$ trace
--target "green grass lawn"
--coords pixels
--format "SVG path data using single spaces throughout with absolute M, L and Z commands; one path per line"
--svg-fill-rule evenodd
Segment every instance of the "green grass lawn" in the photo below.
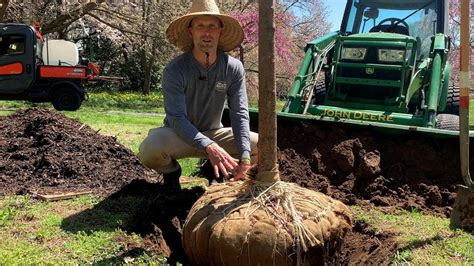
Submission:
M 474 239 L 473 232 L 469 233 L 461 230 L 451 230 L 449 224 L 449 219 L 425 215 L 418 212 L 399 211 L 393 214 L 388 214 L 372 209 L 368 210 L 357 206 L 351 206 L 357 220 L 363 221 L 374 227 L 375 230 L 381 232 L 391 232 L 398 236 L 397 239 L 400 244 L 392 264 L 398 264 L 427 265 L 472 265 L 474 262 Z
M 81 109 L 100 111 L 111 111 L 149 113 L 162 113 L 164 112 L 162 96 L 153 93 L 147 96 L 145 96 L 140 93 L 135 92 L 121 93 L 108 93 L 103 92 L 99 93 L 88 93 L 88 99 L 82 103 Z M 3 109 L 13 110 L 17 108 L 40 107 L 52 108 L 52 103 L 33 103 L 25 101 L 0 101 L 0 110 Z
M 107 135 L 115 136 L 119 142 L 137 154 L 140 142 L 145 138 L 150 129 L 158 127 L 162 125 L 164 116 L 160 114 L 153 114 L 149 113 L 145 114 L 137 113 L 127 113 L 105 112 L 90 110 L 87 108 L 82 108 L 81 110 L 74 112 L 64 112 L 66 116 L 80 120 L 83 123 L 88 125 L 95 130 L 99 130 L 100 133 Z
M 79 220 L 65 228 L 63 223 L 72 215 L 93 208 L 103 201 L 100 197 L 88 196 L 55 202 L 43 202 L 33 199 L 29 196 L 10 196 L 0 198 L 0 265 L 61 264 L 134 264 L 158 264 L 164 262 L 164 258 L 147 251 L 145 242 L 140 236 L 124 232 L 120 226 L 130 218 L 128 211 L 119 208 L 101 209 L 85 220 Z M 474 265 L 474 238 L 473 234 L 449 228 L 449 220 L 413 212 L 400 211 L 394 214 L 388 214 L 375 210 L 352 206 L 356 219 L 365 222 L 377 230 L 395 233 L 401 244 L 392 264 L 401 264 Z M 118 141 L 135 153 L 138 151 L 138 146 L 150 129 L 161 125 L 163 120 L 162 109 L 157 106 L 149 108 L 114 107 L 110 109 L 102 107 L 84 105 L 78 112 L 63 112 L 69 117 L 78 119 L 103 134 L 116 136 Z M 0 115 L 7 115 L 19 107 L 31 106 L 20 102 L 0 102 Z M 130 206 L 130 208 L 139 208 L 140 201 L 135 198 L 124 198 L 111 203 L 117 206 Z M 182 160 L 185 175 L 191 175 L 195 170 L 196 159 Z M 125 247 L 130 244 L 143 248 L 144 252 L 132 255 L 124 255 Z M 88 229 L 92 223 L 95 230 Z M 470 121 L 474 121 L 472 112 Z

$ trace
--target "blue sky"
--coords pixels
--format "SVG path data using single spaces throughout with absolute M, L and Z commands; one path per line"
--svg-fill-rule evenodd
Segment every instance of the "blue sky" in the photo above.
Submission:
M 329 9 L 330 13 L 328 20 L 332 25 L 331 31 L 334 31 L 339 29 L 343 14 L 346 2 L 348 1 L 344 0 L 327 0 L 323 2 L 325 2 Z

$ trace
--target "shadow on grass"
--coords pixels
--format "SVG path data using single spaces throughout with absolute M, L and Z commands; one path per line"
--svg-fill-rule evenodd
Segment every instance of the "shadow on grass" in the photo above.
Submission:
M 431 245 L 436 242 L 447 239 L 446 238 L 439 235 L 437 235 L 430 238 L 422 240 L 416 240 L 409 243 L 409 244 L 398 249 L 398 252 L 409 251 L 416 250 L 414 249 L 419 249 L 426 246 Z M 451 238 L 454 236 L 452 235 L 447 238 Z
M 131 248 L 139 248 L 168 257 L 168 262 L 185 260 L 184 251 L 181 244 L 181 225 L 194 202 L 204 193 L 203 188 L 199 187 L 177 191 L 168 188 L 160 184 L 150 183 L 144 180 L 135 180 L 103 200 L 92 208 L 70 216 L 64 219 L 61 225 L 62 230 L 73 233 L 83 232 L 89 234 L 99 231 L 112 232 L 119 229 L 142 236 L 144 246 Z M 112 262 L 123 261 L 123 254 L 106 260 Z

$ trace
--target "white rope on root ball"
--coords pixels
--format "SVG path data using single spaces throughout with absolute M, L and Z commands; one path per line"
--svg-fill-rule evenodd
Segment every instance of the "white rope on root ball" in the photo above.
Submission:
M 343 236 L 351 227 L 352 215 L 348 207 L 339 201 L 333 199 L 321 193 L 302 188 L 296 184 L 279 181 L 272 183 L 253 181 L 244 181 L 211 186 L 205 194 L 195 203 L 190 212 L 183 228 L 183 245 L 192 265 L 303 265 L 311 263 L 308 259 L 314 250 L 324 251 Z

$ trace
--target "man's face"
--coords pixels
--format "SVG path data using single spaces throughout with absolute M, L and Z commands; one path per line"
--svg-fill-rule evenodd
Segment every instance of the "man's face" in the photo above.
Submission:
M 220 36 L 222 29 L 220 20 L 218 18 L 211 16 L 198 16 L 192 20 L 191 26 L 189 28 L 190 33 L 193 40 L 194 47 L 202 51 L 210 53 L 216 50 L 218 45 Z

